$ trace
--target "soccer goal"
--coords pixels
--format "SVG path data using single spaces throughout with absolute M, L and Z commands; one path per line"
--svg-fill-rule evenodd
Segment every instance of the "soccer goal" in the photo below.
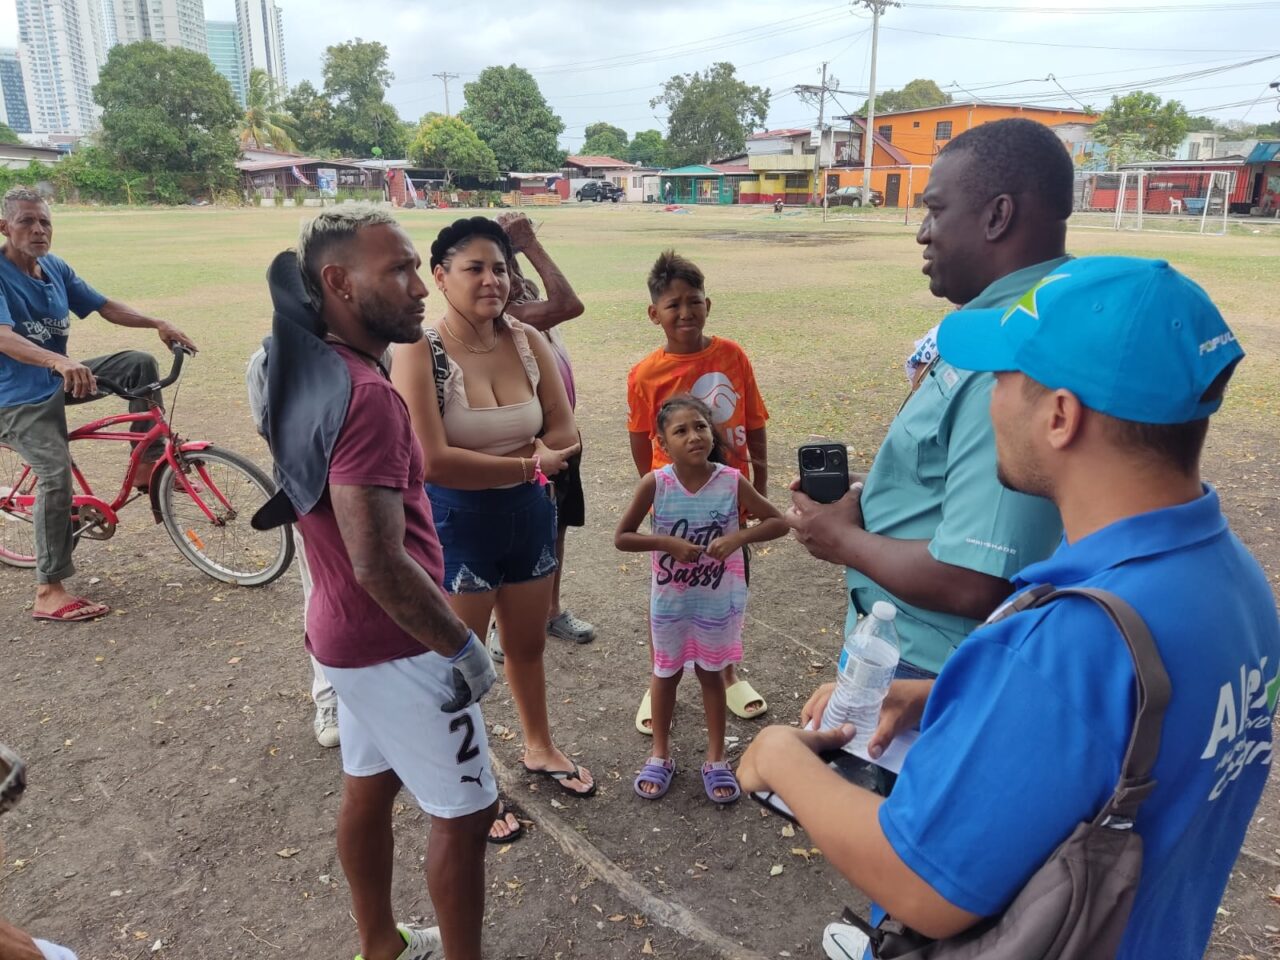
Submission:
M 1233 171 L 1153 167 L 1085 174 L 1077 180 L 1074 224 L 1132 231 L 1194 233 L 1205 235 L 1222 235 L 1226 234 L 1231 197 L 1236 185 L 1236 175 Z

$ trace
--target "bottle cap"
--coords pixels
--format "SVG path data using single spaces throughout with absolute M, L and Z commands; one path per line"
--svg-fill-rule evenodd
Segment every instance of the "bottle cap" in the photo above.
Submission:
M 876 618 L 884 621 L 891 622 L 895 620 L 897 612 L 896 606 L 888 601 L 877 601 L 873 604 L 871 613 Z

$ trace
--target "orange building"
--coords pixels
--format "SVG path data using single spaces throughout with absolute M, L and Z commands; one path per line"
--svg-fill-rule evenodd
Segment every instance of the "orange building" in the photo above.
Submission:
M 951 139 L 972 128 L 993 121 L 1017 117 L 1034 120 L 1057 129 L 1066 149 L 1074 151 L 1073 141 L 1082 125 L 1093 125 L 1098 116 L 1076 109 L 970 102 L 887 113 L 874 118 L 876 141 L 889 143 L 904 160 L 897 166 L 881 166 L 878 149 L 874 156 L 870 187 L 885 193 L 885 206 L 917 205 L 928 181 L 929 169 L 939 152 Z M 831 191 L 840 187 L 862 185 L 861 167 L 826 170 L 826 190 Z M 854 116 L 839 118 L 852 125 L 859 143 L 866 118 Z

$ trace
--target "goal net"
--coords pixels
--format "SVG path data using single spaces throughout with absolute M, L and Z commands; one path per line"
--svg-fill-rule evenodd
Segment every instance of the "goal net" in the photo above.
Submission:
M 1220 170 L 1151 167 L 1082 174 L 1077 177 L 1073 224 L 1131 231 L 1188 232 L 1210 235 L 1225 235 L 1232 194 L 1236 186 L 1236 172 Z

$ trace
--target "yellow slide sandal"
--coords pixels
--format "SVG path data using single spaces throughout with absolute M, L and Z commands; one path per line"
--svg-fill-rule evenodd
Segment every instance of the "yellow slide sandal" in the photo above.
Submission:
M 646 689 L 637 712 L 635 720 L 635 727 L 641 734 L 652 736 L 652 707 L 650 691 Z
M 766 713 L 769 705 L 747 680 L 739 680 L 726 689 L 726 701 L 729 708 L 737 717 L 744 719 L 754 719 Z M 759 705 L 749 707 L 752 703 Z

